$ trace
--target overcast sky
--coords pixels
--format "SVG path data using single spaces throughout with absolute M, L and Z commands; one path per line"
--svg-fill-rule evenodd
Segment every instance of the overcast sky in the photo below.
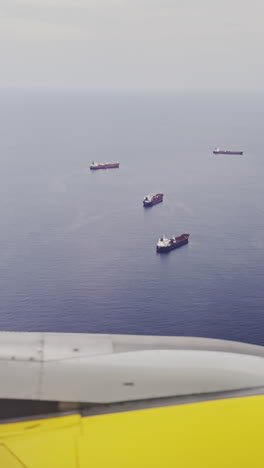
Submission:
M 264 92 L 264 64 L 263 55 L 264 33 L 264 0 L 57 0 L 0 0 L 0 87 L 103 90 L 124 91 L 203 91 L 210 90 Z

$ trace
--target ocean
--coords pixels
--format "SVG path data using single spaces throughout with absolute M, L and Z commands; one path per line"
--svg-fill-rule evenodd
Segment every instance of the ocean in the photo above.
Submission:
M 202 95 L 118 95 L 74 93 L 1 91 L 0 122 L 0 330 L 175 335 L 221 338 L 264 345 L 264 167 L 263 142 L 264 96 Z M 190 232 L 189 244 L 167 254 L 156 254 L 156 242 L 161 235 L 172 236 Z M 164 192 L 164 202 L 149 209 L 143 209 L 142 200 L 146 194 Z M 120 168 L 103 171 L 89 171 L 92 160 L 106 162 L 120 161 Z M 212 156 L 212 150 L 217 146 L 226 149 L 244 150 L 244 156 Z

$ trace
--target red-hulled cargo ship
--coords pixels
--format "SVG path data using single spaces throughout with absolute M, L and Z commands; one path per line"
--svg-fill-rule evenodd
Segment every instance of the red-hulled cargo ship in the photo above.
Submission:
M 186 233 L 185 233 L 181 235 L 180 236 L 169 239 L 165 238 L 164 236 L 159 239 L 156 248 L 157 248 L 157 252 L 163 253 L 168 252 L 181 246 L 188 243 L 190 234 Z
M 243 151 L 235 151 L 225 150 L 221 150 L 218 148 L 216 148 L 213 152 L 213 154 L 217 154 L 232 155 L 243 155 Z
M 92 162 L 91 166 L 90 164 L 90 168 L 91 170 L 106 169 L 115 168 L 119 168 L 120 163 L 119 162 L 113 163 L 100 163 Z
M 150 195 L 146 196 L 143 201 L 143 206 L 145 207 L 149 207 L 159 203 L 163 201 L 163 193 L 159 193 L 157 194 L 152 196 Z

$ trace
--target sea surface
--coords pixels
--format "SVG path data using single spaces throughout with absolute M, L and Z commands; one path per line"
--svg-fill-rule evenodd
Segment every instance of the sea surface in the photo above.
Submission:
M 170 95 L 94 95 L 75 93 L 2 92 L 0 96 L 0 330 L 118 333 L 196 336 L 236 340 L 264 345 L 264 98 L 256 96 Z M 161 235 L 172 236 L 190 232 L 189 245 L 163 255 L 156 253 L 156 242 Z M 144 195 L 164 191 L 164 203 L 144 210 L 142 202 Z M 120 161 L 120 168 L 104 171 L 89 171 L 92 160 L 106 162 Z M 244 150 L 244 156 L 212 156 L 212 150 L 217 146 L 227 149 Z

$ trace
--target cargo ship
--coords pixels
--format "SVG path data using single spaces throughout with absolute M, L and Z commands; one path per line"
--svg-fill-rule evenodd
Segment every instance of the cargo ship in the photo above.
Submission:
M 183 245 L 188 243 L 189 238 L 190 234 L 186 233 L 185 233 L 181 235 L 180 236 L 169 239 L 165 238 L 164 236 L 159 239 L 156 248 L 157 248 L 157 252 L 164 253 L 180 247 Z
M 159 203 L 163 201 L 163 193 L 159 193 L 157 194 L 152 196 L 150 195 L 146 196 L 143 201 L 143 206 L 145 207 L 149 207 Z
M 113 163 L 100 163 L 92 162 L 91 166 L 90 164 L 90 168 L 91 170 L 106 169 L 115 168 L 119 168 L 119 162 Z
M 217 154 L 232 155 L 243 155 L 243 151 L 239 151 L 223 150 L 218 149 L 220 148 L 215 148 L 215 151 L 214 149 L 213 154 Z

